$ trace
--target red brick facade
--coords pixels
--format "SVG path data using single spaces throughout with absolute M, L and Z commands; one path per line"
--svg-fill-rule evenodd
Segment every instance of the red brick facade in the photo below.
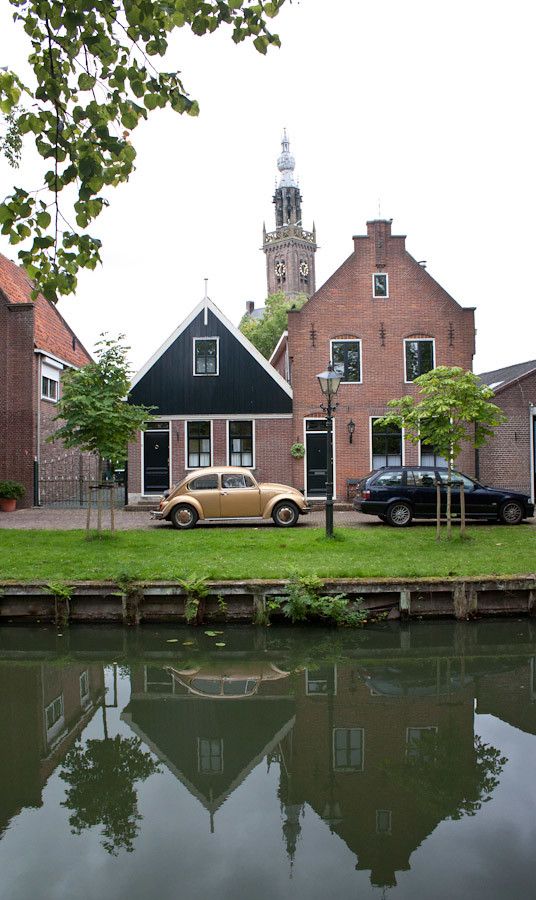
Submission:
M 52 421 L 56 411 L 56 402 L 42 398 L 42 364 L 48 358 L 56 365 L 58 374 L 67 366 L 81 366 L 92 359 L 53 304 L 40 295 L 33 301 L 31 295 L 32 285 L 23 270 L 0 254 L 0 480 L 14 480 L 22 483 L 27 491 L 19 506 L 31 506 L 34 501 L 34 460 L 49 460 L 56 457 L 71 464 L 73 455 L 79 456 L 78 451 L 65 451 L 61 446 L 46 444 L 46 437 L 57 428 Z
M 361 383 L 340 384 L 334 428 L 336 497 L 346 497 L 347 480 L 365 475 L 373 468 L 371 454 L 371 418 L 385 414 L 388 400 L 413 392 L 415 388 L 405 380 L 404 341 L 408 339 L 433 340 L 435 349 L 434 365 L 460 366 L 467 370 L 472 368 L 475 334 L 473 309 L 461 307 L 405 249 L 405 237 L 391 235 L 391 222 L 381 220 L 367 223 L 367 235 L 354 237 L 354 252 L 302 308 L 289 314 L 288 335 L 288 354 L 293 392 L 294 438 L 305 441 L 305 418 L 322 415 L 319 406 L 323 398 L 315 375 L 325 369 L 330 360 L 332 340 L 354 339 L 361 341 Z M 374 298 L 372 285 L 374 273 L 386 273 L 388 277 L 388 298 Z M 419 448 L 405 440 L 403 451 L 403 463 L 419 464 Z M 470 475 L 474 470 L 474 452 L 469 446 L 460 459 L 460 467 Z M 304 485 L 305 461 L 295 461 L 293 471 L 293 483 L 298 487 Z M 280 372 L 284 371 L 283 347 L 274 362 Z M 351 444 L 346 425 L 351 419 L 355 424 L 355 433 Z
M 493 402 L 500 407 L 507 418 L 506 422 L 497 428 L 493 437 L 484 448 L 479 450 L 479 477 L 484 483 L 527 493 L 534 499 L 536 488 L 535 470 L 536 466 L 535 438 L 536 434 L 536 370 L 524 376 L 516 379 L 502 388 L 496 388 L 496 395 Z
M 254 465 L 251 471 L 258 481 L 290 483 L 292 477 L 292 458 L 290 454 L 290 447 L 292 443 L 292 417 L 253 417 L 254 449 Z M 170 420 L 170 484 L 176 484 L 187 474 L 186 445 L 186 432 L 187 422 L 193 419 L 182 418 Z M 230 465 L 227 437 L 228 423 L 233 419 L 211 418 L 207 416 L 203 421 L 211 421 L 212 447 L 212 465 Z M 142 444 L 144 437 L 140 434 L 136 443 L 130 445 L 128 462 L 129 480 L 129 494 L 132 499 L 144 493 L 142 482 Z

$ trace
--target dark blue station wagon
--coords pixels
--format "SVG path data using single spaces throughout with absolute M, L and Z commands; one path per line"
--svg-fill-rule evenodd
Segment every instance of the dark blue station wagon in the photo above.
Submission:
M 402 527 L 409 525 L 413 518 L 435 518 L 437 499 L 436 485 L 439 480 L 441 495 L 441 514 L 445 516 L 447 495 L 447 470 L 418 466 L 384 467 L 371 473 L 359 481 L 353 505 L 358 512 L 375 515 L 391 526 Z M 452 472 L 452 512 L 454 516 L 460 516 L 460 486 L 463 480 L 466 518 L 481 519 L 512 525 L 519 524 L 523 519 L 534 515 L 534 505 L 527 495 L 517 492 L 486 487 L 462 473 Z

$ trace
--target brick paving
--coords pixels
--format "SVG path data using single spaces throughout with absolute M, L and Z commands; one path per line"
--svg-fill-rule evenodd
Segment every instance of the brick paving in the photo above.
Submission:
M 12 513 L 0 513 L 0 529 L 15 529 L 72 530 L 85 528 L 87 511 L 83 509 L 57 509 L 44 507 L 18 510 Z M 151 519 L 148 511 L 126 511 L 122 509 L 116 511 L 116 529 L 121 530 L 151 530 L 173 527 L 167 522 L 159 522 Z M 361 515 L 351 510 L 334 510 L 334 524 L 341 526 L 355 526 L 362 525 L 373 526 L 382 524 L 374 517 Z M 231 520 L 223 520 L 219 522 L 199 523 L 197 527 L 213 528 L 222 526 L 261 527 L 273 527 L 272 520 L 255 519 L 248 523 Z M 300 527 L 323 526 L 325 521 L 325 513 L 319 509 L 300 519 Z M 103 527 L 109 528 L 109 513 L 103 512 Z M 96 527 L 96 512 L 92 511 L 92 527 Z
M 87 511 L 83 509 L 57 509 L 44 507 L 18 510 L 12 513 L 0 513 L 0 529 L 13 529 L 72 530 L 85 528 Z M 129 511 L 121 509 L 116 511 L 116 529 L 121 530 L 137 530 L 172 529 L 171 523 L 161 522 L 151 519 L 148 511 Z M 363 515 L 351 510 L 334 510 L 334 526 L 361 527 L 377 527 L 383 525 L 377 517 Z M 253 519 L 249 522 L 230 520 L 221 520 L 217 522 L 199 523 L 197 528 L 231 527 L 274 527 L 272 520 Z M 300 519 L 299 527 L 323 527 L 325 523 L 325 514 L 323 510 L 315 510 Z M 103 528 L 109 528 L 109 513 L 103 512 Z M 96 512 L 92 512 L 92 527 L 96 527 Z M 527 520 L 532 527 L 536 527 L 536 518 Z M 434 527 L 435 523 L 431 521 L 423 524 Z

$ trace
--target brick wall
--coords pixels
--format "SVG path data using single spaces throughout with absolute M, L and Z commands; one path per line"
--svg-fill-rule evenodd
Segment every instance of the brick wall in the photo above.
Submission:
M 33 400 L 35 391 L 33 361 L 33 306 L 29 304 L 9 305 L 0 295 L 0 480 L 14 480 L 22 483 L 26 490 L 25 497 L 17 503 L 19 507 L 27 507 L 33 504 L 33 467 L 35 452 L 35 432 L 36 426 Z
M 254 419 L 255 465 L 252 471 L 257 481 L 270 481 L 290 483 L 293 476 L 292 458 L 290 454 L 290 447 L 294 441 L 292 418 Z M 172 420 L 170 436 L 170 458 L 172 483 L 177 483 L 187 474 L 186 463 L 186 427 L 185 420 Z M 139 435 L 136 441 L 129 446 L 128 464 L 129 468 L 129 496 L 134 499 L 141 494 L 142 443 L 143 435 Z M 212 457 L 213 465 L 228 465 L 227 448 L 227 439 L 228 419 L 212 419 Z
M 433 338 L 435 342 L 435 365 L 459 366 L 471 370 L 474 350 L 474 314 L 472 309 L 463 309 L 406 250 L 404 237 L 392 236 L 390 222 L 367 222 L 367 236 L 354 237 L 354 252 L 302 309 L 289 314 L 289 354 L 291 359 L 294 400 L 294 433 L 303 439 L 304 417 L 318 414 L 322 398 L 316 375 L 325 369 L 330 359 L 330 340 L 348 338 L 361 339 L 362 383 L 342 384 L 339 390 L 335 426 L 336 466 L 336 491 L 338 498 L 346 495 L 346 479 L 365 475 L 371 468 L 370 417 L 385 414 L 387 400 L 417 391 L 413 385 L 405 383 L 404 338 Z M 372 295 L 372 274 L 379 271 L 389 273 L 389 299 L 374 299 Z M 474 452 L 466 447 L 459 462 L 460 467 L 470 475 L 474 470 Z M 418 448 L 406 441 L 405 463 L 418 463 Z M 299 487 L 303 481 L 303 462 L 294 467 L 294 484 Z M 346 425 L 351 418 L 356 424 L 353 444 L 349 443 Z
M 498 393 L 492 402 L 499 406 L 507 417 L 507 422 L 497 428 L 493 437 L 487 445 L 479 451 L 481 481 L 494 486 L 518 490 L 530 494 L 535 490 L 534 475 L 534 449 L 531 445 L 531 414 L 536 413 L 536 372 L 515 382 Z

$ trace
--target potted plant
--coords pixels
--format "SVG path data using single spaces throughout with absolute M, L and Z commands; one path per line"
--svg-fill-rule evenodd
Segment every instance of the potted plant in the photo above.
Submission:
M 18 482 L 6 480 L 7 481 L 0 481 L 0 510 L 7 512 L 15 511 L 16 506 L 16 501 L 24 496 L 25 492 L 24 486 Z

